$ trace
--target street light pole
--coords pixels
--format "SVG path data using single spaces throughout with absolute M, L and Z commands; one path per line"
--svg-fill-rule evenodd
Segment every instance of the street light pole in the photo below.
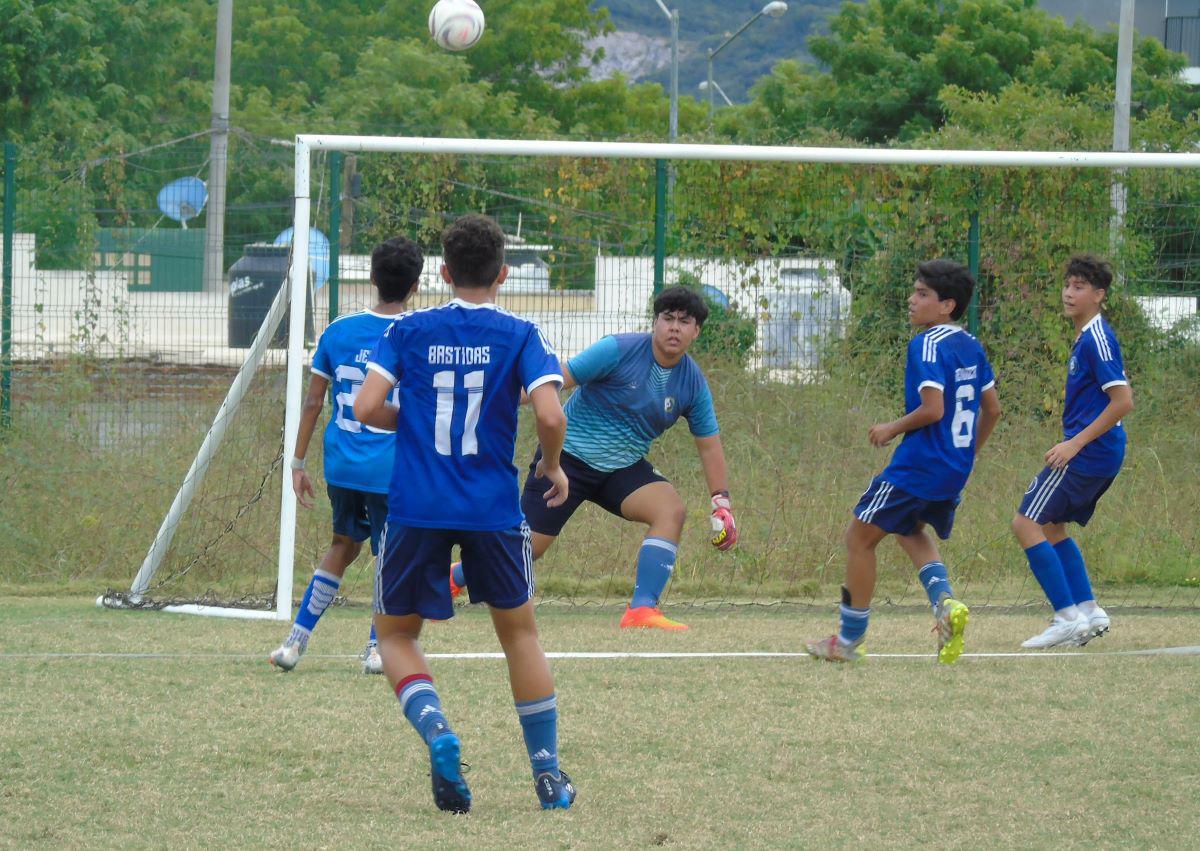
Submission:
M 707 71 L 708 117 L 711 125 L 714 111 L 714 98 L 713 63 L 716 55 L 760 18 L 765 15 L 775 18 L 782 16 L 788 9 L 787 3 L 780 0 L 774 0 L 765 5 L 736 31 L 722 42 L 714 49 L 709 50 L 707 56 Z
M 670 22 L 671 28 L 671 52 L 670 97 L 669 142 L 675 143 L 678 133 L 678 50 L 679 16 L 677 9 L 669 9 L 662 0 L 655 0 L 660 9 Z
M 714 88 L 728 106 L 732 106 L 734 104 L 731 100 L 715 80 L 711 82 L 703 81 L 699 84 L 699 91 L 706 92 Z

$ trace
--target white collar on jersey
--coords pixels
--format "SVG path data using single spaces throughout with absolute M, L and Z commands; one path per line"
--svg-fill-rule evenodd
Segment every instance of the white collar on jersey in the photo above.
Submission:
M 375 317 L 388 320 L 393 320 L 398 318 L 403 314 L 384 314 L 368 309 L 363 312 L 369 315 Z
M 953 331 L 963 331 L 962 327 L 956 324 L 950 323 L 942 323 L 929 328 L 930 333 L 939 329 L 949 329 Z
M 1097 315 L 1087 322 L 1081 330 L 1080 334 L 1086 332 L 1094 326 L 1101 322 L 1102 318 L 1102 313 L 1097 313 Z
M 454 305 L 468 309 L 497 309 L 498 305 L 493 302 L 475 303 L 469 302 L 457 297 L 451 300 L 449 304 Z

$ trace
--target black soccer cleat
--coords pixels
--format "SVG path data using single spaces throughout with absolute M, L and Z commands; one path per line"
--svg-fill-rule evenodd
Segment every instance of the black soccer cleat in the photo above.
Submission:
M 564 772 L 559 771 L 557 775 L 548 771 L 539 774 L 535 780 L 535 785 L 542 809 L 568 809 L 575 800 L 577 793 L 568 775 Z
M 445 733 L 433 740 L 430 746 L 432 787 L 435 804 L 440 810 L 459 814 L 469 812 L 471 804 L 471 794 L 461 771 L 461 743 L 454 733 Z

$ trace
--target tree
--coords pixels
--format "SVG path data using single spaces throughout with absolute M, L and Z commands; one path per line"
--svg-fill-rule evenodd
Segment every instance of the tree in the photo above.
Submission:
M 947 116 L 941 93 L 949 85 L 968 92 L 995 94 L 1016 83 L 1045 91 L 1077 96 L 1094 89 L 1111 91 L 1115 74 L 1116 33 L 1099 33 L 1082 23 L 1071 25 L 1038 9 L 1035 0 L 868 0 L 864 3 L 847 2 L 830 21 L 830 35 L 810 38 L 809 47 L 826 71 L 792 62 L 782 63 L 754 88 L 755 102 L 722 125 L 741 134 L 785 138 L 818 126 L 870 144 L 892 139 L 907 140 L 942 126 Z M 1144 111 L 1168 105 L 1181 115 L 1196 107 L 1197 99 L 1176 77 L 1184 61 L 1152 39 L 1140 39 L 1136 48 L 1133 98 Z

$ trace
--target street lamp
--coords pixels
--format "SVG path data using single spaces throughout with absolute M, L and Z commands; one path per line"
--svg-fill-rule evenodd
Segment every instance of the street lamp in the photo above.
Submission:
M 732 106 L 734 104 L 731 100 L 715 80 L 710 83 L 707 81 L 701 81 L 698 87 L 701 92 L 709 92 L 710 86 L 718 93 L 728 106 Z
M 670 9 L 660 0 L 654 0 L 670 22 L 671 30 L 671 58 L 670 93 L 669 142 L 675 143 L 678 132 L 678 50 L 679 16 L 677 9 Z
M 715 48 L 708 51 L 707 58 L 707 76 L 708 112 L 710 124 L 713 116 L 714 106 L 713 93 L 716 89 L 713 79 L 713 62 L 717 54 L 762 16 L 766 15 L 773 18 L 779 18 L 788 10 L 788 4 L 779 0 L 774 0 L 765 5 L 736 31 Z

